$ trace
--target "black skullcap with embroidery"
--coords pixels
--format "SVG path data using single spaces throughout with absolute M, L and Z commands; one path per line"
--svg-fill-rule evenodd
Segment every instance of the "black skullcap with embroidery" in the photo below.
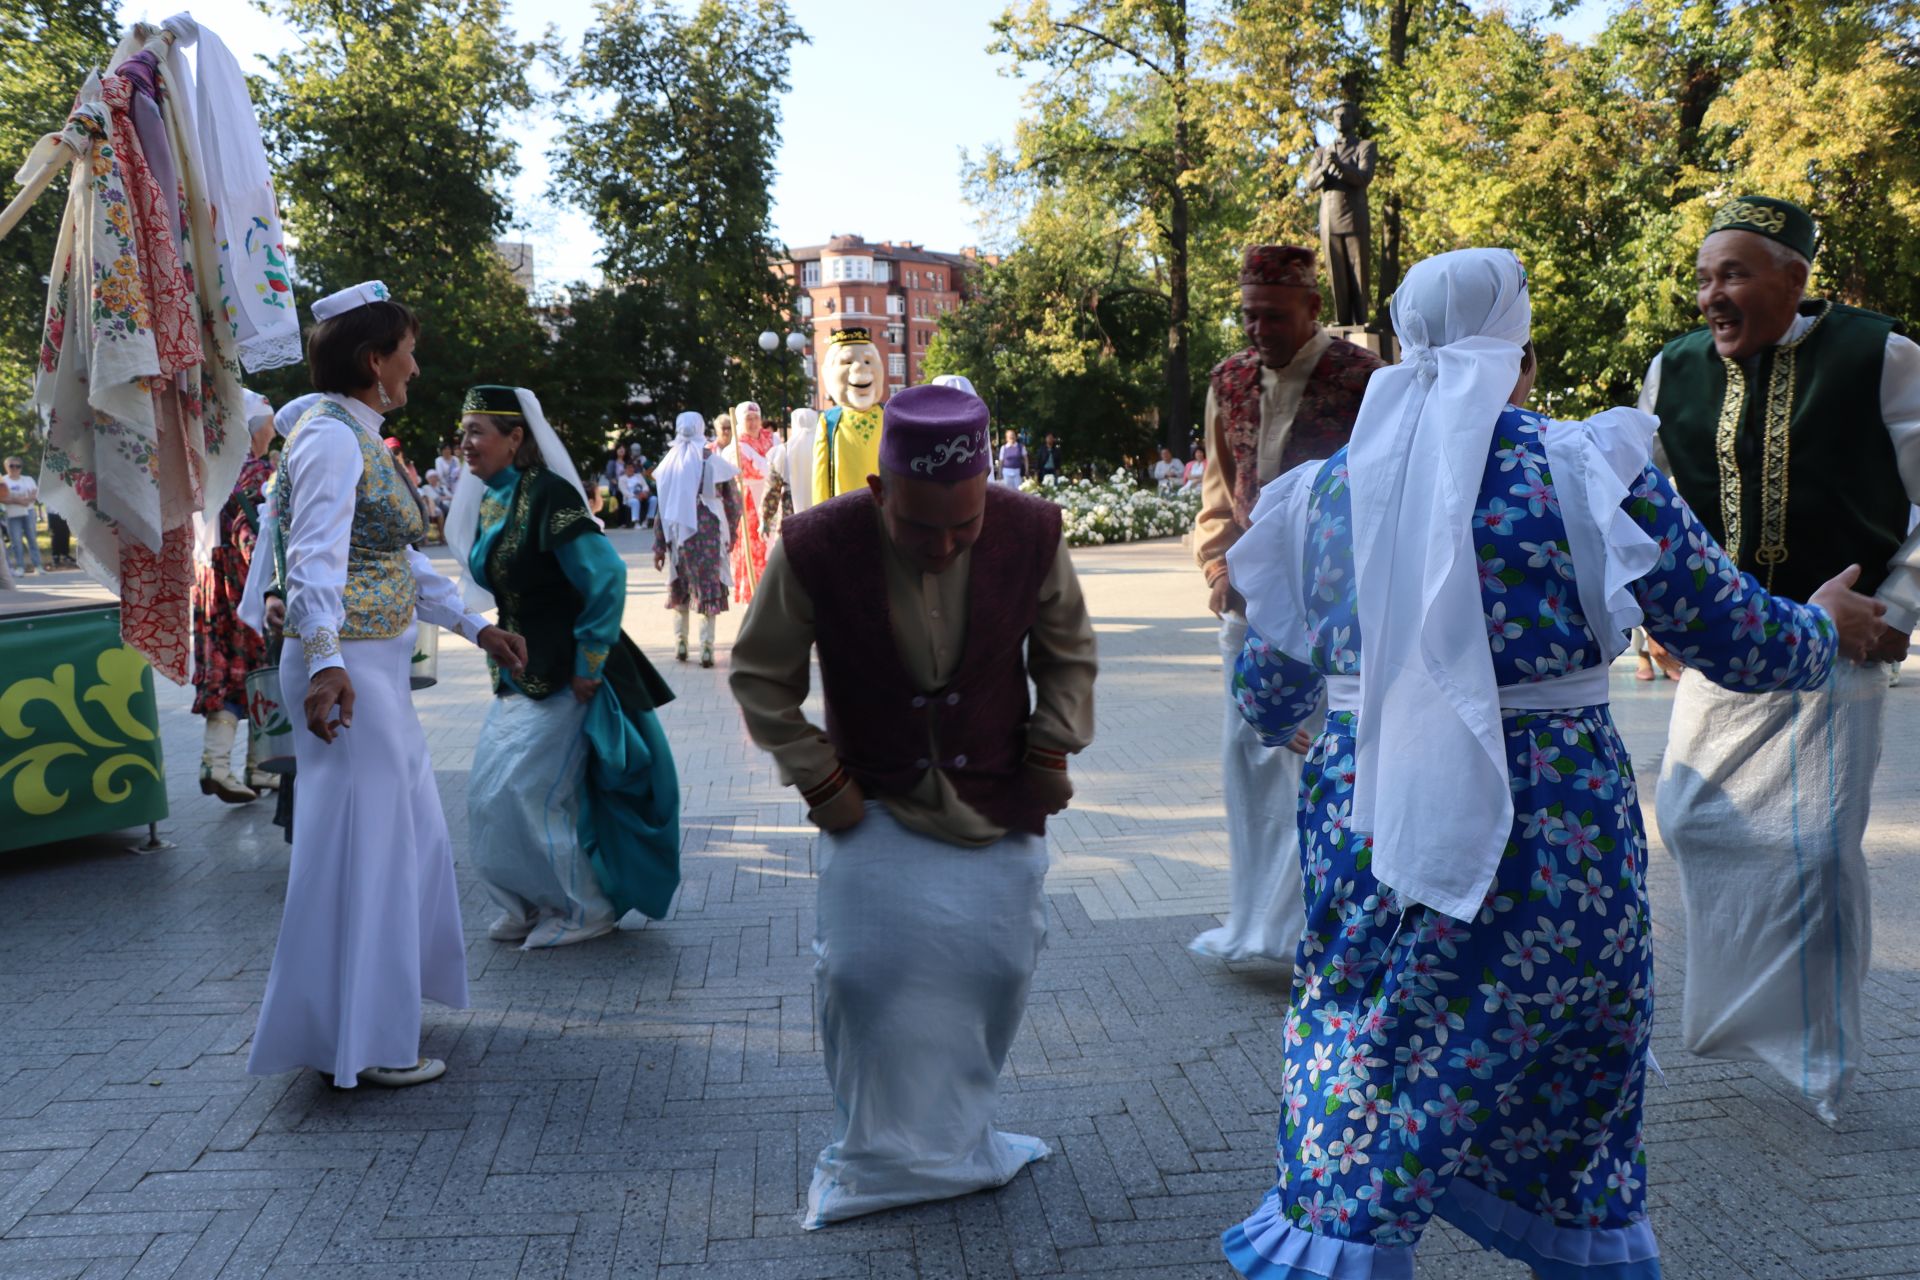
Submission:
M 1730 229 L 1751 232 L 1783 244 L 1811 263 L 1816 255 L 1817 231 L 1812 217 L 1806 210 L 1791 202 L 1771 197 L 1749 195 L 1739 197 L 1720 207 L 1713 216 L 1708 235 Z

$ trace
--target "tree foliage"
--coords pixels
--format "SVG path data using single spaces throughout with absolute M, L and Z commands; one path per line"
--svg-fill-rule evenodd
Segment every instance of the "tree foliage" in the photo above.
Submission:
M 115 5 L 104 0 L 10 0 L 0 27 L 0 165 L 9 176 L 41 135 L 60 130 L 89 69 L 104 65 L 119 35 Z M 47 281 L 63 206 L 67 180 L 59 178 L 0 244 L 0 453 L 25 455 L 37 472 L 38 440 L 30 400 L 45 311 Z
M 464 388 L 477 382 L 540 386 L 547 334 L 493 243 L 512 222 L 507 184 L 517 170 L 514 145 L 504 132 L 513 118 L 537 105 L 529 74 L 538 59 L 558 56 L 553 36 L 517 43 L 503 25 L 501 0 L 275 0 L 273 12 L 301 37 L 302 44 L 272 62 L 272 76 L 261 83 L 262 117 L 292 249 L 296 283 L 303 302 L 361 280 L 378 278 L 422 317 L 418 356 L 422 370 L 406 409 L 389 420 L 416 456 L 452 433 Z M 304 369 L 257 380 L 270 396 L 304 391 Z
M 635 297 L 623 305 L 634 320 L 644 313 L 649 339 L 635 350 L 630 376 L 658 405 L 707 410 L 759 390 L 772 403 L 799 396 L 798 365 L 785 388 L 755 341 L 762 330 L 786 331 L 782 317 L 793 301 L 768 268 L 781 255 L 771 227 L 772 186 L 779 138 L 779 97 L 788 88 L 790 50 L 806 39 L 781 0 L 702 0 L 690 9 L 666 0 L 611 0 L 603 4 L 568 80 L 573 99 L 563 116 L 566 144 L 554 156 L 558 189 L 590 214 L 606 246 L 602 264 L 608 280 Z

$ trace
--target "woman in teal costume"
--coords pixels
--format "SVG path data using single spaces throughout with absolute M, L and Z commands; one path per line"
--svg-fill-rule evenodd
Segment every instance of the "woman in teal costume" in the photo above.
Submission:
M 530 661 L 518 676 L 493 668 L 495 700 L 482 731 L 469 781 L 469 828 L 474 868 L 502 912 L 488 936 L 532 949 L 577 943 L 610 932 L 630 909 L 660 919 L 678 886 L 679 788 L 671 751 L 653 710 L 674 696 L 621 628 L 627 568 L 589 512 L 577 474 L 530 391 L 481 385 L 467 392 L 461 425 L 467 466 L 447 522 L 447 535 L 466 568 L 469 607 L 498 605 L 500 617 L 526 627 Z

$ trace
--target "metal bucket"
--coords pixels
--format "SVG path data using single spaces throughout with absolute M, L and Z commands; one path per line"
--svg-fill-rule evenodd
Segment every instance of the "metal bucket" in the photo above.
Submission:
M 246 675 L 244 683 L 247 713 L 253 732 L 265 743 L 266 757 L 253 767 L 275 774 L 291 774 L 295 767 L 292 731 L 293 726 L 281 702 L 280 672 L 277 664 L 254 669 Z
M 410 660 L 410 689 L 417 690 L 433 687 L 437 682 L 438 627 L 422 622 L 417 624 L 414 651 Z

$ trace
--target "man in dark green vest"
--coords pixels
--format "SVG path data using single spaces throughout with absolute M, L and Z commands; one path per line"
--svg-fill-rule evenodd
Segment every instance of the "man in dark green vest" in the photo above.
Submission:
M 1690 671 L 1679 684 L 1656 804 L 1661 833 L 1679 866 L 1686 898 L 1688 962 L 1682 1035 L 1690 1052 L 1768 1063 L 1831 1118 L 1860 1058 L 1860 989 L 1869 961 L 1870 903 L 1862 844 L 1881 745 L 1887 663 L 1903 661 L 1920 612 L 1920 536 L 1909 537 L 1911 505 L 1920 501 L 1920 352 L 1897 319 L 1806 295 L 1818 239 L 1809 213 L 1784 200 L 1744 195 L 1717 209 L 1696 259 L 1697 300 L 1706 325 L 1667 344 L 1649 369 L 1640 404 L 1660 416 L 1660 458 L 1682 497 L 1745 571 L 1773 592 L 1805 601 L 1823 581 L 1855 566 L 1860 590 L 1888 604 L 1880 641 L 1844 657 L 1828 687 L 1813 693 L 1746 695 L 1723 690 Z M 1703 594 L 1718 585 L 1702 574 Z

